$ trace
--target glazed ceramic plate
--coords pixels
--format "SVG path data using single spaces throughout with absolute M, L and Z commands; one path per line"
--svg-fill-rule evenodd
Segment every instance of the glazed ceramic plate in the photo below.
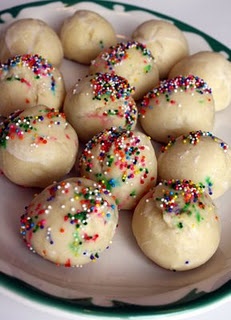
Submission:
M 216 201 L 222 220 L 222 237 L 219 249 L 209 262 L 203 266 L 191 271 L 183 272 L 173 272 L 162 269 L 153 263 L 144 256 L 137 246 L 131 231 L 131 213 L 121 213 L 118 230 L 110 249 L 103 253 L 98 261 L 87 265 L 82 268 L 70 268 L 58 267 L 53 264 L 30 252 L 25 246 L 19 233 L 19 217 L 24 212 L 24 208 L 31 200 L 36 191 L 14 185 L 2 175 L 0 179 L 0 211 L 1 215 L 0 232 L 0 241 L 1 245 L 0 256 L 0 280 L 4 291 L 20 297 L 50 310 L 59 310 L 71 316 L 106 317 L 122 317 L 126 318 L 152 316 L 152 318 L 163 316 L 178 316 L 199 311 L 231 298 L 231 256 L 230 233 L 231 227 L 230 204 L 230 191 Z M 200 31 L 170 17 L 151 11 L 129 5 L 121 4 L 110 1 L 78 2 L 67 0 L 65 1 L 32 3 L 8 9 L 0 12 L 0 29 L 4 28 L 16 19 L 28 17 L 44 19 L 51 26 L 58 31 L 64 18 L 70 15 L 77 9 L 88 9 L 100 13 L 112 23 L 120 40 L 129 39 L 134 28 L 142 22 L 151 18 L 165 19 L 174 23 L 184 31 L 190 45 L 191 53 L 203 50 L 220 51 L 231 60 L 231 51 L 219 42 Z M 231 111 L 231 106 L 216 114 L 216 121 L 215 128 L 213 133 L 231 145 L 231 129 L 230 125 Z M 65 60 L 61 68 L 65 78 L 67 89 L 79 78 L 88 72 L 87 68 Z

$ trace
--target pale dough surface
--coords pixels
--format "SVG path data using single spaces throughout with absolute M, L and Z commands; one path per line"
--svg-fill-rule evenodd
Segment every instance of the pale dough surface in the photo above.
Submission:
M 175 138 L 182 134 L 186 134 L 191 131 L 201 130 L 204 131 L 212 131 L 214 126 L 215 114 L 215 109 L 213 96 L 211 90 L 205 82 L 201 78 L 190 75 L 186 77 L 179 76 L 174 78 L 161 81 L 159 85 L 149 92 L 141 101 L 141 108 L 139 109 L 140 117 L 140 122 L 145 132 L 157 141 L 167 143 L 170 138 Z
M 12 115 L 1 124 L 0 139 L 0 167 L 5 176 L 14 183 L 28 187 L 44 187 L 60 179 L 65 175 L 70 172 L 75 162 L 78 149 L 78 138 L 76 132 L 66 120 L 64 114 L 48 108 L 44 106 L 39 105 Z
M 23 110 L 34 106 L 38 104 L 46 105 L 51 108 L 60 109 L 62 106 L 65 95 L 65 89 L 64 80 L 62 75 L 58 68 L 53 67 L 47 60 L 40 56 L 26 54 L 24 55 L 14 56 L 5 63 L 0 66 L 0 115 L 7 116 L 11 113 L 17 110 Z
M 136 207 L 132 220 L 132 229 L 138 245 L 145 255 L 157 264 L 164 268 L 177 271 L 183 271 L 193 269 L 202 265 L 210 259 L 214 254 L 219 246 L 221 230 L 220 221 L 217 209 L 208 194 L 191 182 L 177 181 L 163 182 L 159 184 L 142 198 Z
M 45 22 L 39 19 L 25 18 L 16 21 L 9 25 L 4 32 L 0 35 L 0 61 L 4 62 L 8 59 L 16 55 L 31 54 L 37 54 L 42 56 L 47 59 L 51 63 L 56 66 L 60 66 L 63 58 L 63 48 L 60 40 L 58 36 L 54 30 Z
M 223 54 L 215 52 L 205 51 L 201 51 L 194 54 L 184 58 L 174 65 L 170 72 L 168 77 L 171 78 L 180 75 L 186 76 L 190 74 L 201 77 L 211 88 L 215 103 L 215 110 L 218 111 L 222 110 L 229 106 L 231 102 L 231 62 L 226 59 Z
M 133 40 L 140 42 L 145 44 L 155 58 L 159 71 L 160 79 L 163 79 L 167 77 L 170 70 L 176 63 L 189 54 L 189 48 L 187 40 L 183 32 L 177 27 L 173 24 L 169 22 L 155 19 L 152 19 L 144 22 L 135 29 L 132 35 Z
M 115 31 L 109 21 L 107 21 L 104 17 L 100 15 L 95 12 L 88 10 L 77 10 L 74 14 L 66 18 L 63 23 L 60 32 L 60 38 L 63 46 L 65 58 L 79 62 L 85 64 L 89 64 L 100 52 L 103 49 L 116 44 L 117 40 Z
M 118 220 L 118 210 L 113 198 L 108 192 L 95 182 L 85 179 L 76 177 L 64 180 L 59 183 L 55 183 L 49 186 L 40 193 L 30 202 L 21 218 L 21 233 L 25 241 L 28 248 L 32 251 L 37 253 L 44 258 L 58 265 L 63 265 L 67 267 L 83 265 L 92 261 L 96 261 L 101 253 L 110 245 L 115 232 Z
M 197 132 L 192 132 L 187 135 L 182 135 L 170 142 L 167 146 L 163 148 L 163 152 L 158 156 L 158 174 L 160 179 L 190 179 L 196 183 L 200 183 L 204 185 L 206 190 L 211 196 L 214 199 L 224 194 L 231 186 L 231 151 L 227 143 L 223 141 L 209 132 L 195 131 Z
M 109 48 L 104 50 L 91 62 L 90 69 L 89 73 L 104 72 L 113 72 L 127 79 L 131 86 L 135 87 L 135 90 L 133 96 L 135 100 L 142 98 L 144 94 L 153 88 L 159 81 L 159 71 L 155 60 L 150 51 L 146 47 L 146 46 L 136 41 L 127 41 L 118 43 L 114 46 L 110 46 Z
M 116 127 L 131 129 L 135 128 L 137 122 L 138 112 L 135 101 L 132 96 L 133 89 L 125 78 L 120 77 L 116 75 L 101 73 L 91 75 L 79 80 L 68 92 L 65 98 L 64 105 L 64 112 L 68 120 L 75 129 L 78 135 L 79 139 L 86 142 L 91 139 L 94 135 L 107 128 Z
M 137 131 L 118 130 L 117 128 L 112 128 L 103 131 L 91 139 L 86 145 L 81 155 L 79 163 L 80 174 L 86 177 L 99 182 L 109 189 L 116 198 L 118 205 L 120 209 L 128 210 L 133 209 L 143 194 L 156 184 L 157 172 L 157 163 L 155 151 L 148 136 L 141 132 Z

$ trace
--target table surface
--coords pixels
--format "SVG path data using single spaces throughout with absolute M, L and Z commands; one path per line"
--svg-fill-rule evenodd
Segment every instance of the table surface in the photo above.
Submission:
M 142 0 L 142 2 L 137 0 L 127 0 L 123 1 L 117 0 L 117 2 L 126 3 L 140 6 L 155 10 L 181 20 L 205 32 L 209 35 L 215 38 L 230 48 L 231 46 L 231 39 L 230 35 L 231 23 L 230 18 L 231 4 L 230 0 L 215 1 L 207 0 L 195 0 L 190 2 L 183 0 Z M 38 320 L 65 320 L 63 315 L 47 313 L 47 311 L 41 310 L 39 308 L 32 305 L 25 304 L 11 296 L 7 295 L 0 290 L 0 320 L 11 320 L 19 318 Z M 208 320 L 227 319 L 230 317 L 231 307 L 231 301 L 227 301 L 214 307 L 210 310 L 205 311 L 198 315 L 186 316 L 188 320 Z M 6 8 L 23 3 L 36 2 L 32 0 L 0 0 L 0 11 Z M 77 315 L 75 320 L 81 320 Z

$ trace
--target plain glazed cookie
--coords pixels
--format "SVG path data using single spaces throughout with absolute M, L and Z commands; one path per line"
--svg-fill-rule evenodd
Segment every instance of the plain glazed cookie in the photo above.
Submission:
M 21 217 L 21 234 L 28 248 L 46 259 L 58 265 L 63 265 L 67 267 L 83 265 L 98 259 L 100 254 L 110 245 L 116 229 L 118 220 L 118 210 L 114 200 L 110 193 L 95 182 L 85 179 L 76 177 L 64 180 L 58 183 L 54 183 L 46 188 L 33 199 L 26 208 L 25 212 Z
M 221 230 L 220 221 L 216 207 L 208 194 L 205 192 L 203 187 L 186 180 L 171 180 L 161 182 L 151 191 L 142 198 L 135 209 L 132 221 L 132 227 L 133 233 L 140 248 L 146 256 L 160 266 L 164 268 L 176 271 L 183 271 L 193 269 L 202 265 L 208 261 L 214 254 L 219 246 Z
M 135 29 L 132 35 L 132 39 L 141 43 L 145 44 L 155 58 L 159 71 L 160 79 L 163 79 L 167 77 L 170 70 L 176 63 L 189 54 L 189 48 L 187 40 L 183 32 L 177 27 L 173 24 L 169 22 L 155 19 L 152 19 L 144 22 Z
M 228 107 L 231 102 L 231 62 L 226 59 L 223 54 L 215 52 L 205 51 L 199 52 L 184 58 L 174 65 L 169 74 L 168 78 L 172 78 L 177 76 L 182 75 L 186 76 L 190 74 L 201 77 L 212 89 L 214 99 L 215 103 L 215 110 L 219 111 Z
M 104 50 L 91 62 L 90 69 L 90 73 L 114 73 L 127 79 L 130 85 L 134 87 L 135 89 L 133 97 L 137 100 L 143 97 L 143 95 L 153 88 L 159 81 L 159 72 L 154 58 L 151 53 L 146 47 L 146 46 L 138 42 L 134 41 L 124 42 L 118 43 L 114 46 L 110 46 L 109 48 Z
M 27 54 L 12 57 L 4 63 L 0 64 L 0 115 L 7 116 L 18 109 L 23 110 L 39 104 L 50 106 L 55 109 L 60 109 L 64 100 L 65 92 L 64 80 L 60 71 L 52 66 L 47 60 L 40 56 Z
M 125 128 L 129 130 L 134 129 L 137 122 L 138 113 L 135 101 L 134 100 L 131 95 L 134 89 L 131 87 L 126 79 L 114 74 L 104 73 L 98 73 L 79 80 L 69 91 L 66 96 L 64 103 L 64 112 L 68 120 L 77 132 L 79 139 L 86 142 L 91 139 L 94 135 L 107 128 L 116 127 Z
M 39 19 L 25 18 L 16 21 L 9 25 L 4 32 L 0 35 L 0 61 L 5 61 L 10 58 L 16 55 L 20 55 L 29 54 L 33 55 L 36 54 L 44 57 L 51 63 L 56 66 L 60 66 L 63 58 L 63 50 L 61 42 L 58 36 L 54 30 L 46 23 Z
M 78 140 L 76 132 L 66 120 L 64 114 L 44 106 L 39 105 L 23 111 L 13 113 L 5 120 L 0 125 L 0 168 L 6 177 L 11 181 L 16 184 L 28 187 L 45 187 L 50 184 L 61 179 L 65 175 L 70 172 L 75 162 L 78 149 Z
M 136 131 L 120 130 L 116 128 L 112 128 L 103 131 L 91 139 L 86 145 L 82 153 L 78 164 L 81 176 L 83 176 L 99 182 L 111 191 L 115 198 L 120 209 L 128 210 L 133 209 L 143 194 L 156 184 L 157 172 L 157 163 L 154 149 L 149 138 L 144 133 Z
M 60 38 L 63 46 L 65 58 L 85 64 L 89 64 L 103 49 L 116 44 L 117 40 L 115 31 L 111 24 L 104 17 L 100 15 L 95 12 L 88 10 L 78 10 L 71 16 L 66 18 L 63 22 L 60 33 Z
M 227 144 L 223 141 L 209 132 L 195 131 L 186 135 L 182 135 L 177 138 L 170 141 L 163 149 L 158 158 L 158 175 L 160 180 L 179 179 L 189 179 L 199 184 L 205 185 L 206 190 L 213 199 L 217 198 L 227 191 L 231 185 L 231 152 Z
M 182 134 L 186 134 L 191 131 L 201 130 L 204 131 L 209 131 L 213 130 L 215 112 L 214 101 L 211 89 L 208 86 L 201 78 L 190 75 L 186 77 L 180 76 L 166 80 L 161 81 L 159 85 L 144 96 L 141 102 L 141 106 L 139 110 L 140 118 L 140 122 L 145 132 L 157 141 L 167 143 L 172 138 L 177 137 Z

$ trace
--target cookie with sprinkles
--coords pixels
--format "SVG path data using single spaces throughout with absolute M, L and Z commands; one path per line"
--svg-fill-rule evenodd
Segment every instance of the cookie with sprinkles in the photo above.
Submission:
M 175 139 L 170 140 L 168 144 L 163 147 L 158 159 L 158 171 L 159 179 L 169 180 L 170 179 L 190 179 L 196 183 L 204 185 L 206 190 L 213 199 L 217 198 L 224 194 L 231 186 L 231 152 L 228 144 L 223 141 L 219 138 L 215 136 L 210 132 L 199 130 L 182 135 Z
M 156 184 L 157 172 L 157 162 L 155 152 L 149 137 L 141 132 L 115 128 L 111 128 L 101 132 L 90 140 L 82 151 L 78 165 L 81 176 L 87 177 L 100 183 L 106 188 L 110 190 L 115 197 L 120 210 L 121 209 L 128 210 L 133 209 L 141 197 L 145 193 Z
M 50 184 L 61 179 L 64 175 L 68 174 L 74 165 L 78 150 L 78 138 L 76 133 L 72 126 L 67 122 L 64 114 L 54 109 L 47 108 L 46 106 L 39 105 L 25 110 L 16 112 L 12 114 L 2 122 L 0 124 L 0 168 L 6 177 L 13 183 L 27 187 L 45 187 Z
M 183 271 L 196 268 L 207 262 L 215 253 L 219 246 L 221 234 L 221 224 L 218 211 L 210 196 L 205 190 L 203 185 L 194 183 L 190 180 L 172 180 L 163 180 L 142 198 L 135 209 L 132 220 L 132 231 L 139 247 L 146 256 L 160 266 L 164 268 L 176 271 Z
M 126 42 L 120 42 L 115 45 L 105 49 L 101 51 L 97 57 L 91 62 L 90 69 L 90 73 L 104 72 L 114 73 L 127 79 L 130 85 L 134 86 L 135 90 L 133 95 L 136 100 L 141 98 L 159 82 L 159 72 L 156 63 L 155 59 L 149 50 L 143 44 L 136 41 L 128 41 Z
M 31 251 L 56 264 L 68 267 L 80 266 L 97 260 L 102 252 L 110 246 L 115 233 L 118 221 L 118 209 L 114 199 L 110 192 L 95 182 L 88 179 L 75 177 L 64 180 L 58 183 L 54 183 L 43 190 L 37 195 L 32 200 L 25 209 L 25 213 L 21 215 L 20 221 L 21 225 L 20 232 L 27 246 Z
M 16 55 L 20 55 L 29 54 L 33 55 L 37 54 L 44 57 L 51 63 L 55 66 L 60 66 L 63 59 L 63 49 L 61 41 L 58 35 L 53 28 L 52 28 L 44 21 L 40 19 L 30 18 L 21 18 L 8 25 L 4 32 L 1 33 L 0 38 L 0 61 L 5 61 Z
M 155 140 L 160 142 L 167 143 L 170 138 L 177 137 L 182 134 L 186 134 L 191 131 L 201 130 L 204 131 L 213 131 L 215 114 L 215 106 L 211 88 L 207 84 L 203 79 L 193 75 L 188 76 L 178 76 L 174 78 L 161 81 L 159 85 L 147 93 L 141 101 L 141 106 L 139 110 L 140 122 L 145 132 Z
M 61 27 L 60 34 L 60 38 L 63 46 L 65 58 L 85 64 L 89 64 L 103 49 L 116 44 L 117 42 L 116 34 L 112 24 L 101 15 L 95 12 L 88 10 L 78 10 L 71 15 L 66 17 L 63 22 Z
M 200 77 L 212 88 L 213 96 L 215 104 L 215 110 L 218 111 L 222 110 L 226 108 L 230 105 L 231 101 L 231 62 L 223 54 L 219 52 L 207 51 L 200 51 L 182 59 L 173 66 L 168 75 L 168 78 L 172 78 L 181 75 L 186 76 L 190 74 L 193 74 Z
M 107 128 L 116 127 L 124 128 L 130 130 L 135 128 L 137 121 L 138 113 L 135 101 L 132 96 L 134 89 L 128 82 L 127 79 L 124 78 L 115 74 L 105 73 L 97 73 L 81 79 L 69 90 L 65 98 L 64 105 L 64 112 L 68 120 L 75 129 L 78 135 L 79 139 L 86 142 L 91 139 L 94 135 Z
M 176 63 L 189 54 L 189 46 L 186 38 L 183 32 L 177 26 L 170 22 L 158 19 L 151 19 L 142 23 L 136 27 L 132 34 L 132 39 L 145 44 L 155 57 L 158 68 L 159 69 L 160 79 L 164 79 L 167 77 L 170 70 Z
M 65 94 L 65 89 L 63 77 L 60 71 L 49 63 L 48 60 L 36 54 L 35 55 L 25 54 L 23 55 L 18 55 L 8 59 L 5 63 L 0 64 L 0 115 L 7 116 L 18 109 L 23 110 L 34 106 L 38 104 L 43 104 L 55 109 L 61 109 Z

